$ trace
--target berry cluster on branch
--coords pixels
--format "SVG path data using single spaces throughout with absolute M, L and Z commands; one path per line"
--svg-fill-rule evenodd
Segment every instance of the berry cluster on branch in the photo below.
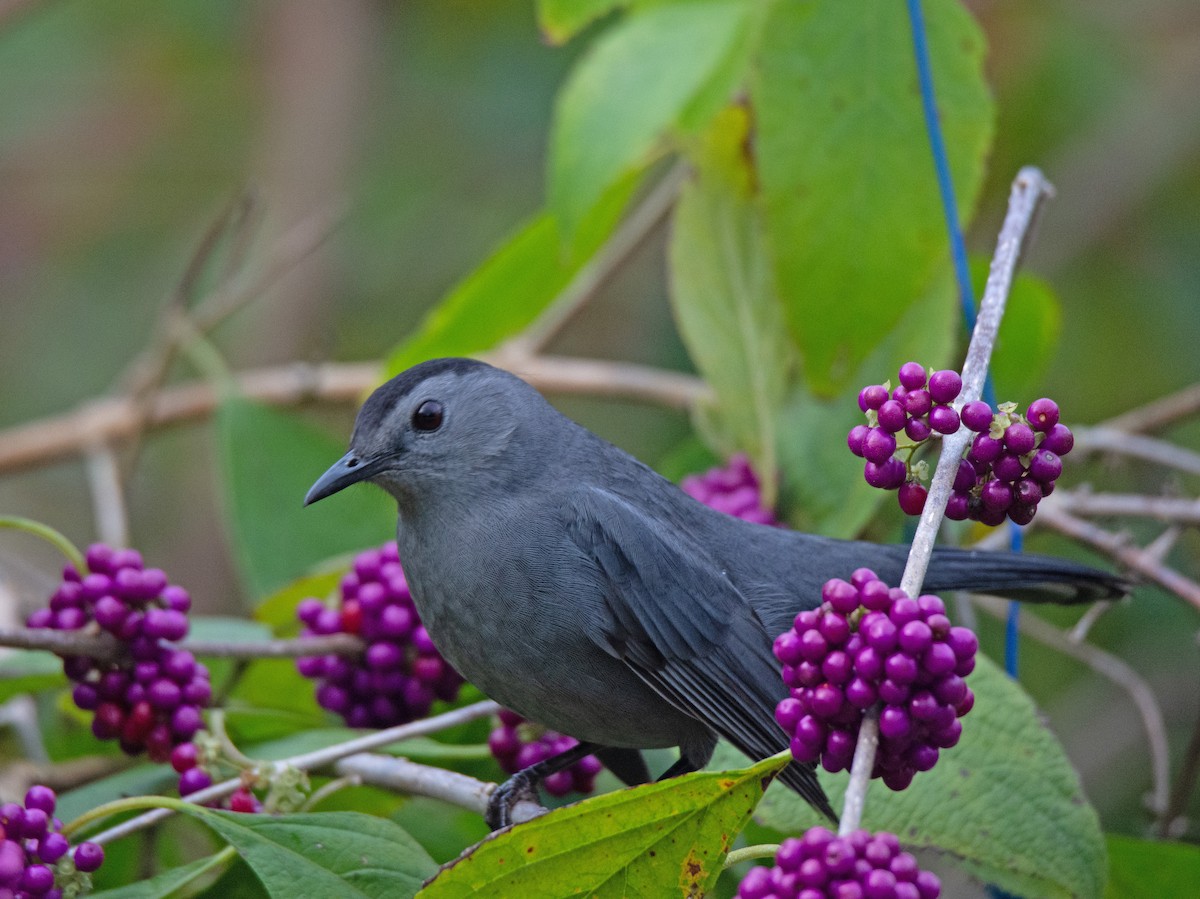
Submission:
M 941 893 L 941 882 L 933 873 L 919 869 L 916 858 L 901 849 L 898 838 L 893 834 L 885 832 L 875 834 L 859 829 L 841 838 L 822 826 L 809 829 L 802 837 L 786 839 L 777 850 L 774 867 L 754 867 L 742 880 L 737 893 L 738 899 L 937 899 Z
M 1001 404 L 997 412 L 982 400 L 966 403 L 959 412 L 953 406 L 963 385 L 959 373 L 947 369 L 929 373 L 917 362 L 907 362 L 898 370 L 899 386 L 892 390 L 889 383 L 867 386 L 859 392 L 858 402 L 868 421 L 849 430 L 847 444 L 852 453 L 865 460 L 864 478 L 873 487 L 897 491 L 898 503 L 906 514 L 916 516 L 922 513 L 928 492 L 921 481 L 928 477 L 926 462 L 914 462 L 915 453 L 935 435 L 948 436 L 964 426 L 976 434 L 960 463 L 945 516 L 953 520 L 974 520 L 993 527 L 1009 519 L 1021 525 L 1030 523 L 1040 500 L 1051 493 L 1062 470 L 1061 457 L 1073 448 L 1073 434 L 1059 420 L 1059 407 L 1047 397 L 1033 401 L 1022 416 L 1014 403 Z
M 302 636 L 348 633 L 361 637 L 367 645 L 362 657 L 351 658 L 334 654 L 297 659 L 297 668 L 304 677 L 319 681 L 316 697 L 322 707 L 343 717 L 350 727 L 390 727 L 427 716 L 435 699 L 454 701 L 464 680 L 440 654 L 419 620 L 394 542 L 360 553 L 341 582 L 339 606 L 333 609 L 314 597 L 301 601 L 296 613 L 305 626 Z
M 191 599 L 186 589 L 169 583 L 162 569 L 146 568 L 138 551 L 94 544 L 85 552 L 86 572 L 80 572 L 71 564 L 64 567 L 62 581 L 47 606 L 29 615 L 27 627 L 111 634 L 128 650 L 117 660 L 100 660 L 81 655 L 64 658 L 64 672 L 75 684 L 72 695 L 77 707 L 93 713 L 92 732 L 100 740 L 116 739 L 124 752 L 134 755 L 146 750 L 153 761 L 167 761 L 174 747 L 188 742 L 203 724 L 201 710 L 209 704 L 212 693 L 208 671 L 189 651 L 172 646 L 188 634 Z
M 65 895 L 76 895 L 87 890 L 90 885 L 87 875 L 99 868 L 104 859 L 103 849 L 93 842 L 81 842 L 72 851 L 67 839 L 61 832 L 61 822 L 54 815 L 57 799 L 53 790 L 43 785 L 34 785 L 26 792 L 24 805 L 13 802 L 0 804 L 0 896 L 60 899 Z
M 929 770 L 938 761 L 939 751 L 956 745 L 963 729 L 959 719 L 973 707 L 974 695 L 963 680 L 974 668 L 978 640 L 968 628 L 952 627 L 941 599 L 929 594 L 913 599 L 898 588 L 891 588 L 867 568 L 854 571 L 849 581 L 833 578 L 823 586 L 821 606 L 797 614 L 794 626 L 777 637 L 773 646 L 791 695 L 777 705 L 776 720 L 791 737 L 791 752 L 798 761 L 819 762 L 830 772 L 850 769 L 865 711 L 878 705 L 880 741 L 872 774 L 894 790 L 906 789 L 917 772 Z

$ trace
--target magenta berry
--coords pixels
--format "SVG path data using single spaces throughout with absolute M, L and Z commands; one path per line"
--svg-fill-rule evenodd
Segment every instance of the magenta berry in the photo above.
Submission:
M 912 599 L 878 580 L 869 570 L 859 569 L 849 582 L 834 578 L 823 586 L 821 607 L 798 614 L 793 628 L 778 636 L 774 644 L 790 694 L 776 709 L 777 721 L 791 737 L 792 753 L 801 762 L 819 762 L 829 771 L 848 769 L 864 711 L 881 701 L 880 744 L 873 773 L 895 790 L 907 785 L 918 771 L 928 770 L 936 756 L 930 752 L 954 746 L 961 731 L 952 726 L 974 700 L 962 679 L 973 665 L 977 642 L 967 629 L 950 627 L 942 601 L 933 595 Z
M 317 681 L 316 700 L 321 707 L 342 717 L 351 727 L 389 727 L 427 716 L 435 699 L 451 701 L 457 697 L 463 679 L 440 655 L 423 629 L 403 572 L 395 542 L 359 554 L 341 583 L 341 604 L 336 610 L 316 600 L 303 600 L 297 607 L 297 615 L 305 626 L 303 635 L 353 633 L 367 644 L 363 656 L 354 659 L 333 655 L 297 659 L 297 669 L 302 676 Z M 185 730 L 192 722 L 174 722 Z
M 978 400 L 967 404 L 963 407 L 960 413 L 963 425 L 973 432 L 980 433 L 986 433 L 990 427 L 993 419 L 993 411 L 987 403 Z
M 1053 400 L 1046 398 L 1041 398 L 1029 404 L 1025 414 L 1026 419 L 1029 423 L 1030 427 L 1039 432 L 1048 432 L 1059 422 L 1059 408 Z
M 901 486 L 898 490 L 898 501 L 901 509 L 906 515 L 918 516 L 922 513 L 928 494 L 927 489 L 918 483 L 910 482 Z
M 752 522 L 774 526 L 781 526 L 773 511 L 763 505 L 761 483 L 751 467 L 747 456 L 739 453 L 732 456 L 726 466 L 713 468 L 701 475 L 690 475 L 681 482 L 681 488 L 692 497 L 716 510 Z M 847 445 L 855 455 L 862 455 L 869 430 L 864 426 L 862 432 L 855 428 L 847 436 Z
M 901 385 L 909 392 L 923 388 L 926 383 L 926 373 L 924 367 L 916 362 L 907 362 L 899 368 L 898 379 Z
M 929 378 L 928 387 L 931 396 L 934 402 L 940 404 L 948 404 L 954 402 L 961 390 L 962 384 L 961 377 L 958 372 L 951 370 L 941 370 L 933 373 Z

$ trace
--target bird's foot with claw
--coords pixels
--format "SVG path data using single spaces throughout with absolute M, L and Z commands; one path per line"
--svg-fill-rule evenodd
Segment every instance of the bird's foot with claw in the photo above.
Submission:
M 485 821 L 493 832 L 509 826 L 514 823 L 513 810 L 523 800 L 539 805 L 541 801 L 536 788 L 537 779 L 529 774 L 527 770 L 518 772 L 496 787 L 490 795 L 485 813 Z

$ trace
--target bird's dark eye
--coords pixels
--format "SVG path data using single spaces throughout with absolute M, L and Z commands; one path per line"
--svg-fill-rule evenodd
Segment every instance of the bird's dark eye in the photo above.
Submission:
M 442 404 L 434 400 L 426 400 L 421 403 L 414 412 L 412 418 L 413 427 L 421 431 L 434 431 L 441 426 L 444 414 Z

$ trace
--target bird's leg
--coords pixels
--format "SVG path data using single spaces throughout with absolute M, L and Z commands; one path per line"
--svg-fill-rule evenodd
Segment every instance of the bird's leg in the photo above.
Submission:
M 671 778 L 699 770 L 699 766 L 694 763 L 685 756 L 681 755 L 681 757 L 660 775 L 656 782 L 660 782 Z
M 581 743 L 555 756 L 521 770 L 496 787 L 489 798 L 484 820 L 493 831 L 506 827 L 513 823 L 512 818 L 513 807 L 522 800 L 539 802 L 537 787 L 546 777 L 563 770 L 602 747 L 592 743 Z

